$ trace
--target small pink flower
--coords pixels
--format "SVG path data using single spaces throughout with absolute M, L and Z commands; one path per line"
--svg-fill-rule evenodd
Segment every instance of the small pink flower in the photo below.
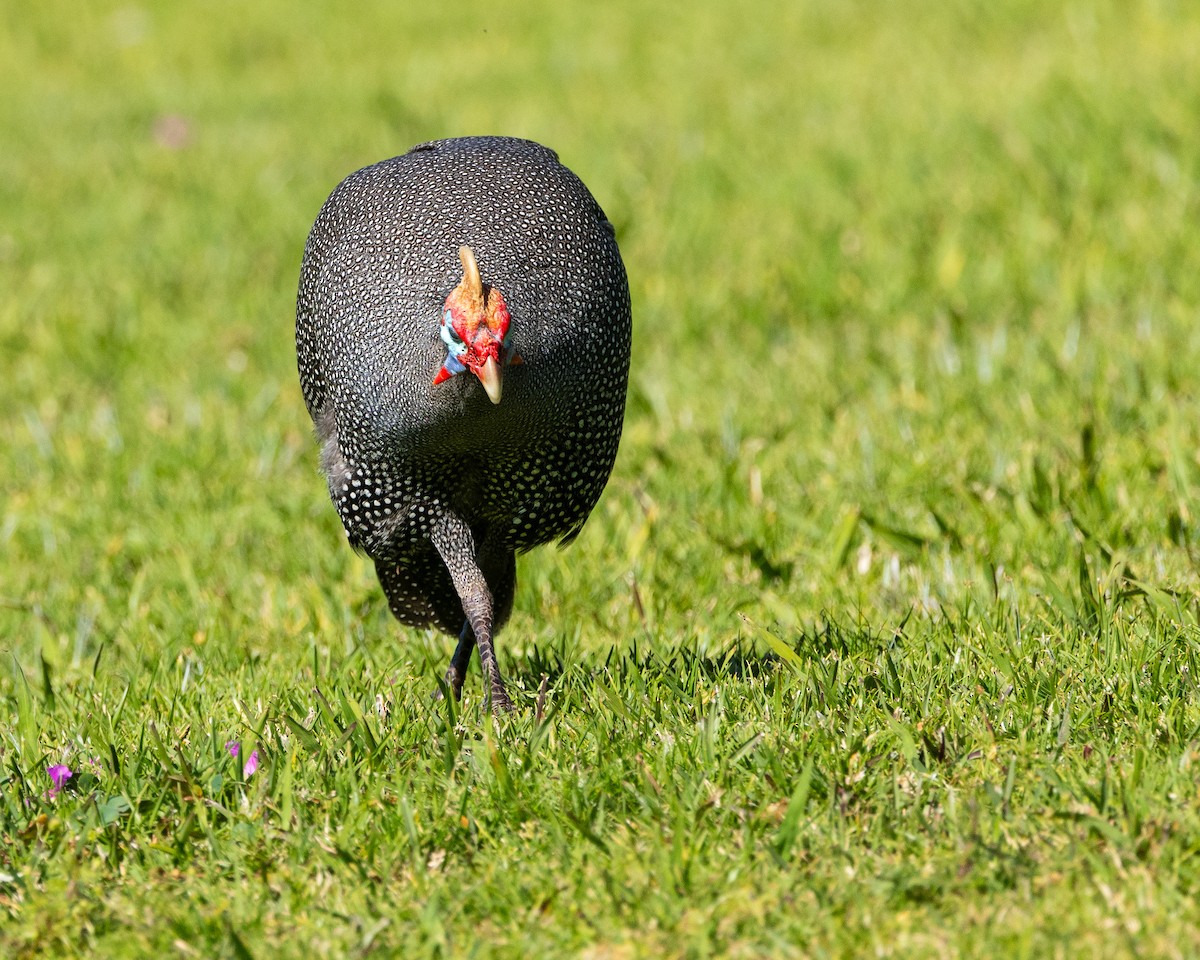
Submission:
M 244 778 L 248 778 L 254 774 L 257 770 L 259 765 L 259 754 L 257 749 L 252 750 L 243 767 L 243 774 Z M 240 752 L 240 742 L 231 740 L 226 743 L 226 748 L 232 758 L 237 758 Z
M 73 771 L 65 764 L 55 764 L 47 767 L 47 772 L 52 782 L 52 786 L 47 792 L 48 799 L 54 799 L 61 790 L 65 787 L 66 783 L 73 775 Z

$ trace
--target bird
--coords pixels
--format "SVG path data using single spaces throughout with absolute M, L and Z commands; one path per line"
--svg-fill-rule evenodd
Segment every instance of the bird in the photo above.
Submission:
M 479 136 L 432 141 L 348 175 L 320 208 L 305 245 L 297 294 L 296 347 L 301 391 L 316 432 L 320 466 L 351 547 L 371 558 L 391 612 L 402 624 L 458 635 L 444 684 L 459 699 L 474 648 L 478 648 L 486 700 L 496 715 L 514 709 L 496 658 L 494 638 L 513 610 L 517 554 L 553 541 L 565 546 L 578 535 L 611 476 L 621 436 L 629 374 L 632 326 L 629 284 L 613 226 L 583 182 L 541 144 L 511 137 Z

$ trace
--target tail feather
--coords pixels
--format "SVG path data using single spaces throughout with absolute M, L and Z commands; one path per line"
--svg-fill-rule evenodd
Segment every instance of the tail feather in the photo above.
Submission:
M 419 628 L 433 626 L 449 634 L 458 635 L 463 628 L 465 617 L 462 602 L 455 589 L 447 567 L 430 543 L 426 549 L 415 555 L 377 559 L 375 563 L 377 574 L 394 616 L 403 624 Z M 511 614 L 515 589 L 515 554 L 509 548 L 490 549 L 486 545 L 479 563 L 492 596 L 493 606 L 492 632 L 497 632 Z
M 376 560 L 376 570 L 393 615 L 402 623 L 414 627 L 434 627 L 451 634 L 459 634 L 464 622 L 463 607 L 452 583 L 448 570 L 431 545 L 419 554 L 398 559 L 383 558 Z

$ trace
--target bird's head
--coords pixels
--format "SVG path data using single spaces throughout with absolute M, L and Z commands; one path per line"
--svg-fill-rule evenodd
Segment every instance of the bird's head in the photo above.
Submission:
M 483 283 L 473 252 L 469 246 L 461 246 L 458 252 L 463 270 L 462 280 L 445 300 L 440 330 L 440 336 L 448 351 L 447 358 L 433 380 L 435 385 L 468 370 L 478 377 L 492 403 L 499 404 L 501 400 L 503 367 L 521 362 L 520 358 L 505 341 L 510 323 L 510 316 L 503 296 L 499 290 Z

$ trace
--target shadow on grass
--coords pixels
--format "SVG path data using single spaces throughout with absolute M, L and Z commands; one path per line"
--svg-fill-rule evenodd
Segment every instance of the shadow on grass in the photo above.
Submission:
M 905 622 L 884 634 L 860 624 L 840 624 L 831 620 L 788 636 L 784 642 L 797 657 L 790 660 L 741 635 L 717 651 L 703 651 L 684 645 L 669 648 L 647 639 L 590 653 L 571 648 L 565 637 L 552 644 L 531 647 L 522 655 L 508 657 L 506 675 L 527 690 L 537 690 L 545 677 L 553 689 L 583 689 L 594 684 L 598 678 L 609 677 L 619 688 L 668 685 L 690 694 L 698 684 L 724 681 L 761 682 L 774 679 L 782 669 L 795 669 L 797 664 L 821 662 L 832 654 L 838 658 L 880 654 L 902 644 Z

